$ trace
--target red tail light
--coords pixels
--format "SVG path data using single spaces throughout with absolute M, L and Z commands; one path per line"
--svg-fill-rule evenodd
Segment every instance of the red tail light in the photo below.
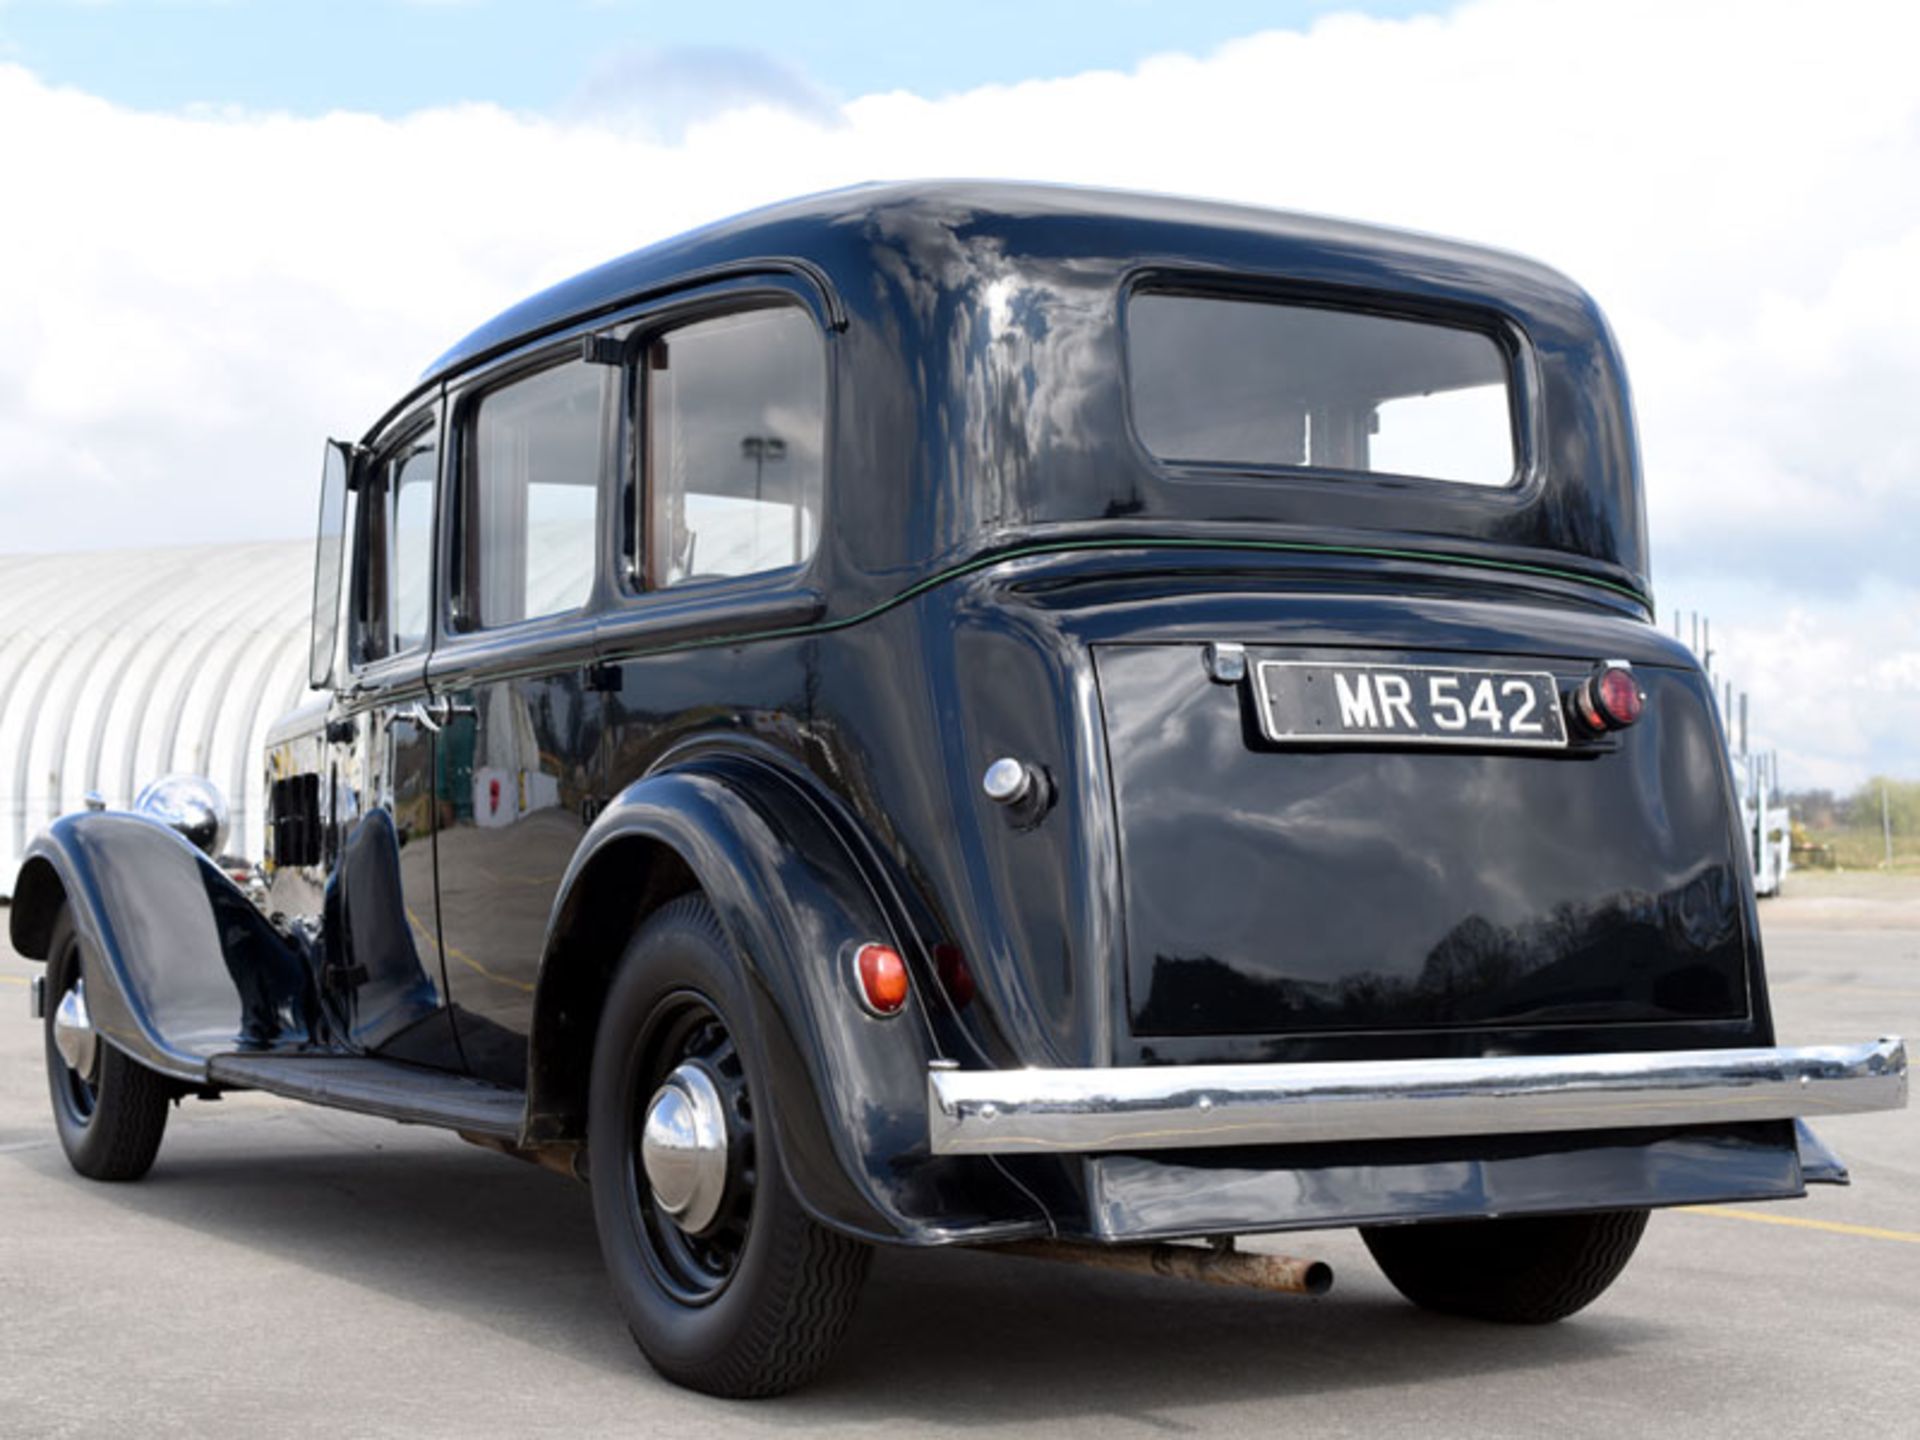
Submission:
M 1569 708 L 1577 719 L 1590 731 L 1597 734 L 1627 728 L 1637 721 L 1643 709 L 1645 698 L 1629 666 L 1620 662 L 1603 662 L 1569 696 Z
M 906 1005 L 910 988 L 907 968 L 901 956 L 891 947 L 875 943 L 860 946 L 855 956 L 856 981 L 862 1002 L 871 1013 L 884 1017 L 896 1014 Z

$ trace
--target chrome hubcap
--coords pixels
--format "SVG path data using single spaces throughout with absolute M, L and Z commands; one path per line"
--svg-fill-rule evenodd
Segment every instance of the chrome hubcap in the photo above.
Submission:
M 683 1231 L 698 1235 L 713 1223 L 725 1199 L 729 1169 L 729 1140 L 725 1102 L 705 1066 L 690 1061 L 678 1065 L 655 1093 L 648 1108 L 641 1139 L 641 1161 L 655 1203 Z
M 59 1003 L 53 1019 L 53 1027 L 55 1046 L 66 1065 L 79 1076 L 91 1078 L 98 1055 L 98 1039 L 91 1022 L 85 996 L 84 979 L 76 978 Z

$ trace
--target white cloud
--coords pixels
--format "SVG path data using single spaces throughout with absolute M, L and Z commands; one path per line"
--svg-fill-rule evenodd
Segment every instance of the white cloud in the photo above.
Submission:
M 1916 427 L 1909 414 L 1920 385 L 1920 143 L 1920 11 L 1897 5 L 1694 5 L 1483 0 L 1445 17 L 1386 22 L 1348 16 L 1137 67 L 985 89 L 939 100 L 892 92 L 823 109 L 765 99 L 691 120 L 672 143 L 591 109 L 561 120 L 469 105 L 403 117 L 132 113 L 0 64 L 0 275 L 0 550 L 300 533 L 306 528 L 321 435 L 357 432 L 443 346 L 507 302 L 589 264 L 701 220 L 809 189 L 895 175 L 984 174 L 1173 190 L 1405 225 L 1512 247 L 1564 268 L 1594 291 L 1615 321 L 1636 382 L 1663 601 L 1712 591 L 1723 626 L 1837 645 L 1855 674 L 1911 649 L 1883 617 L 1914 614 Z M 1826 765 L 1864 765 L 1875 740 L 1865 737 Z
M 1715 616 L 1711 634 L 1715 669 L 1750 693 L 1754 749 L 1777 749 L 1788 788 L 1823 787 L 1845 792 L 1869 773 L 1915 774 L 1915 736 L 1920 734 L 1920 589 L 1877 581 L 1864 586 L 1856 601 L 1838 602 L 1752 581 L 1711 585 L 1686 597 Z
M 830 127 L 839 121 L 838 108 L 829 97 L 795 69 L 762 52 L 730 46 L 685 46 L 662 48 L 630 48 L 616 51 L 598 63 L 562 109 L 566 119 L 604 124 L 675 142 L 683 138 L 689 122 L 765 104 Z

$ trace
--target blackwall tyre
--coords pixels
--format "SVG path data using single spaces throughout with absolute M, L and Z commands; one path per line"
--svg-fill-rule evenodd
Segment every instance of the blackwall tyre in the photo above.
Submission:
M 1608 1288 L 1627 1265 L 1646 1227 L 1648 1211 L 1630 1210 L 1567 1216 L 1517 1217 L 1489 1220 L 1361 1228 L 1363 1240 L 1386 1276 L 1409 1301 L 1437 1312 L 1502 1323 L 1543 1324 L 1560 1320 L 1586 1307 Z
M 765 1397 L 789 1391 L 811 1379 L 831 1357 L 850 1319 L 871 1256 L 868 1247 L 814 1223 L 786 1186 L 762 1099 L 767 1091 L 746 1046 L 735 1042 L 747 1012 L 737 961 L 710 905 L 698 894 L 673 901 L 650 917 L 627 950 L 599 1021 L 592 1066 L 588 1128 L 590 1174 L 598 1233 L 609 1276 L 636 1343 L 660 1374 L 689 1388 L 728 1398 Z M 658 1104 L 683 1136 L 713 1132 L 716 1102 L 725 1145 L 700 1151 L 688 1170 L 667 1175 L 647 1137 L 648 1114 Z
M 55 1127 L 63 1149 L 73 1169 L 91 1179 L 113 1182 L 138 1180 L 151 1169 L 163 1137 L 175 1088 L 169 1081 L 96 1036 L 89 1061 L 78 1069 L 63 1055 L 56 1038 L 56 1021 L 63 1000 L 77 988 L 84 997 L 87 963 L 69 909 L 63 906 L 52 927 L 46 965 L 45 1059 Z

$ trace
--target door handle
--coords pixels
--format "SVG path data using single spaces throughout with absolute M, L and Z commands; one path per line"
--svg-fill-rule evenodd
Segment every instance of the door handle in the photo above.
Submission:
M 474 706 L 456 703 L 448 696 L 436 696 L 423 700 L 414 700 L 396 709 L 393 718 L 397 721 L 408 721 L 427 731 L 437 733 L 456 718 L 478 716 Z

